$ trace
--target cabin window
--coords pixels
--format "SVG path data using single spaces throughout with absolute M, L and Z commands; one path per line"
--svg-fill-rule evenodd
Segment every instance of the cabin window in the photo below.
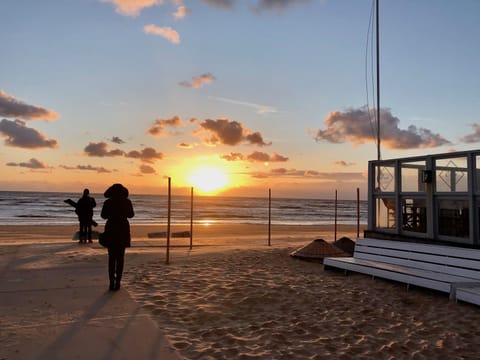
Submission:
M 456 158 L 436 159 L 436 192 L 468 192 L 468 182 L 467 159 L 466 157 L 460 157 Z
M 475 190 L 477 194 L 480 194 L 480 155 L 478 156 L 476 156 L 476 167 L 475 171 L 476 179 L 476 183 Z
M 401 192 L 425 192 L 425 183 L 423 180 L 423 172 L 426 168 L 425 161 L 421 161 L 417 162 L 405 162 L 401 164 Z
M 395 192 L 395 173 L 396 173 L 395 169 L 394 164 L 390 165 L 386 165 L 376 166 L 375 171 L 375 190 L 381 192 Z
M 427 208 L 425 199 L 406 198 L 402 200 L 402 230 L 405 231 L 417 232 L 422 233 L 426 233 L 427 227 Z
M 467 200 L 442 199 L 438 201 L 438 227 L 439 235 L 452 237 L 465 238 L 469 238 L 469 205 Z
M 376 228 L 381 229 L 396 229 L 396 202 L 395 198 L 381 197 L 383 198 L 377 198 L 377 204 L 376 215 L 377 213 L 376 222 Z

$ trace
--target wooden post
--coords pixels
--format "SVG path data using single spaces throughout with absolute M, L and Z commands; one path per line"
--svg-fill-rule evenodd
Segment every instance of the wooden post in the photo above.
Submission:
M 166 248 L 166 263 L 168 266 L 169 262 L 170 242 L 170 230 L 171 210 L 171 179 L 172 178 L 168 177 L 168 194 L 167 217 L 167 221 Z
M 194 190 L 192 186 L 191 189 L 191 199 L 190 216 L 190 250 L 192 250 L 193 246 L 193 192 Z
M 359 238 L 360 228 L 360 195 L 359 188 L 357 188 L 357 238 Z
M 268 246 L 271 246 L 271 190 L 269 187 L 269 195 L 268 218 Z
M 334 241 L 336 241 L 337 237 L 337 190 L 335 190 L 335 194 L 334 211 Z

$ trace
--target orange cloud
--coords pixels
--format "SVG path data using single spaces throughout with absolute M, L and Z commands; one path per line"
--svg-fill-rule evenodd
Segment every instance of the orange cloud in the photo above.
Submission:
M 172 14 L 175 19 L 181 19 L 185 17 L 190 14 L 190 9 L 182 5 L 179 5 L 176 11 Z
M 108 2 L 114 4 L 117 13 L 127 16 L 138 16 L 143 9 L 159 4 L 163 4 L 164 0 L 99 0 L 102 2 Z
M 24 162 L 16 163 L 10 162 L 5 165 L 10 166 L 15 166 L 28 168 L 33 169 L 46 169 L 49 167 L 46 164 L 34 158 L 31 158 L 28 162 Z
M 91 142 L 84 148 L 85 153 L 90 157 L 124 157 L 129 158 L 138 159 L 144 162 L 153 163 L 158 160 L 163 160 L 164 154 L 155 150 L 155 149 L 150 147 L 146 147 L 141 150 L 133 150 L 126 153 L 125 151 L 118 149 L 109 150 L 109 145 L 104 142 L 95 143 Z
M 197 88 L 201 88 L 204 84 L 209 84 L 215 80 L 217 79 L 210 73 L 206 73 L 204 74 L 200 74 L 202 75 L 192 77 L 192 81 L 191 82 L 185 81 L 178 83 L 178 85 L 186 87 Z
M 64 165 L 60 165 L 60 168 L 62 168 L 66 170 L 73 170 L 90 171 L 94 171 L 98 173 L 111 173 L 112 171 L 107 169 L 103 167 L 99 167 L 90 165 L 78 165 L 74 167 Z
M 95 143 L 91 142 L 84 148 L 85 153 L 89 156 L 92 157 L 107 157 L 124 156 L 125 152 L 119 149 L 109 150 L 108 149 L 108 144 L 104 142 Z
M 276 153 L 273 153 L 273 156 L 263 152 L 255 151 L 250 154 L 246 156 L 240 153 L 235 153 L 233 152 L 227 155 L 220 156 L 223 159 L 229 161 L 240 161 L 244 160 L 252 162 L 285 162 L 289 160 L 288 157 L 285 157 Z
M 59 118 L 59 114 L 52 110 L 47 109 L 39 106 L 30 105 L 1 90 L 0 91 L 0 116 L 11 118 L 16 118 L 26 120 L 55 120 Z
M 336 161 L 335 164 L 339 166 L 345 167 L 348 166 L 352 166 L 356 164 L 353 162 L 347 162 L 342 160 L 340 161 Z
M 189 149 L 193 148 L 193 145 L 191 144 L 185 143 L 183 142 L 177 145 L 178 148 Z
M 373 121 L 372 116 L 365 107 L 357 109 L 350 109 L 344 112 L 340 111 L 330 112 L 324 121 L 326 127 L 325 131 L 320 129 L 313 134 L 316 141 L 326 141 L 334 143 L 339 143 L 350 142 L 355 145 L 376 141 L 376 137 L 375 133 L 376 125 Z M 383 145 L 388 148 L 395 149 L 430 148 L 450 144 L 450 142 L 442 136 L 434 133 L 430 130 L 411 125 L 405 130 L 399 128 L 400 119 L 392 115 L 389 109 L 382 109 L 380 114 L 381 124 L 381 140 Z
M 206 143 L 210 145 L 222 144 L 227 145 L 237 145 L 243 142 L 249 143 L 253 145 L 262 146 L 271 145 L 271 143 L 265 143 L 262 136 L 259 132 L 253 132 L 243 127 L 242 123 L 235 121 L 231 121 L 228 119 L 219 119 L 215 120 L 207 119 L 200 123 L 200 127 L 210 134 L 205 140 Z
M 152 125 L 147 129 L 147 133 L 148 133 L 154 136 L 171 135 L 175 135 L 175 133 L 173 132 L 165 132 L 165 128 L 168 127 L 178 128 L 179 127 L 183 127 L 183 124 L 181 120 L 180 116 L 176 115 L 168 119 L 156 119 L 153 125 Z
M 34 149 L 43 148 L 58 148 L 58 142 L 54 139 L 49 139 L 42 133 L 32 128 L 27 127 L 25 122 L 21 120 L 10 121 L 6 119 L 2 119 L 0 123 L 0 134 L 6 137 L 5 145 L 14 147 Z
M 140 151 L 136 150 L 128 152 L 125 156 L 129 158 L 133 158 L 138 159 L 145 162 L 152 163 L 156 161 L 156 160 L 160 160 L 164 157 L 163 153 L 159 152 L 157 152 L 154 148 L 148 147 L 146 147 Z
M 365 181 L 365 175 L 360 172 L 320 172 L 313 170 L 302 170 L 281 168 L 277 168 L 271 170 L 267 172 L 255 172 L 251 173 L 252 176 L 258 178 L 280 177 L 295 178 L 303 178 L 316 179 L 328 181 Z
M 156 170 L 152 167 L 148 165 L 144 164 L 142 164 L 139 169 L 140 169 L 141 174 L 156 174 Z
M 471 143 L 480 142 L 480 125 L 478 124 L 472 124 L 471 126 L 473 129 L 473 133 L 472 133 L 461 138 L 460 140 L 466 143 Z
M 171 42 L 175 44 L 179 44 L 180 42 L 180 36 L 177 31 L 176 31 L 170 27 L 159 27 L 155 25 L 151 24 L 144 26 L 144 31 L 146 34 L 150 34 L 159 36 L 163 37 Z

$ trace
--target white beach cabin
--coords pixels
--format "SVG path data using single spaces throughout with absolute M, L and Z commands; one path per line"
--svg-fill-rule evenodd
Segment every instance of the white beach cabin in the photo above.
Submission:
M 369 274 L 375 276 L 433 289 L 451 294 L 449 299 L 466 301 L 480 306 L 480 150 L 467 151 L 387 160 L 370 161 L 368 171 L 368 228 L 364 233 L 364 238 L 357 238 L 353 257 L 324 258 L 325 269 L 332 267 Z

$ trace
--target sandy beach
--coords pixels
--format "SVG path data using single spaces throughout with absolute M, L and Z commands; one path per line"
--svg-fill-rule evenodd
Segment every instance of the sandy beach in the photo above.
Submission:
M 323 270 L 322 264 L 295 259 L 289 256 L 290 252 L 318 238 L 333 241 L 333 226 L 272 226 L 271 246 L 267 246 L 267 226 L 234 225 L 215 225 L 194 227 L 194 248 L 188 248 L 189 239 L 173 238 L 169 264 L 165 263 L 165 239 L 147 239 L 148 232 L 163 231 L 164 227 L 132 226 L 133 247 L 128 249 L 123 291 L 132 297 L 165 334 L 171 348 L 185 359 L 326 359 L 378 358 L 383 359 L 475 359 L 478 355 L 480 308 L 469 304 L 450 302 L 445 294 L 417 288 L 406 289 L 406 285 L 357 274 L 344 276 L 342 272 Z M 14 257 L 22 256 L 26 267 L 47 269 L 74 262 L 104 269 L 106 286 L 106 251 L 96 243 L 81 245 L 69 240 L 76 227 L 60 226 L 0 226 L 0 267 L 2 276 Z M 0 331 L 2 344 L 16 344 L 15 339 L 24 336 L 42 338 L 41 332 L 36 333 L 31 326 L 14 331 Z M 14 313 L 3 307 L 0 314 L 6 325 L 30 323 L 31 313 Z M 339 226 L 336 236 L 356 237 L 356 226 Z M 7 347 L 9 352 L 0 355 L 2 359 L 16 359 L 13 347 Z M 189 230 L 184 225 L 171 229 L 175 231 Z M 55 250 L 49 249 L 50 244 L 62 244 Z M 0 281 L 8 281 L 3 275 Z

